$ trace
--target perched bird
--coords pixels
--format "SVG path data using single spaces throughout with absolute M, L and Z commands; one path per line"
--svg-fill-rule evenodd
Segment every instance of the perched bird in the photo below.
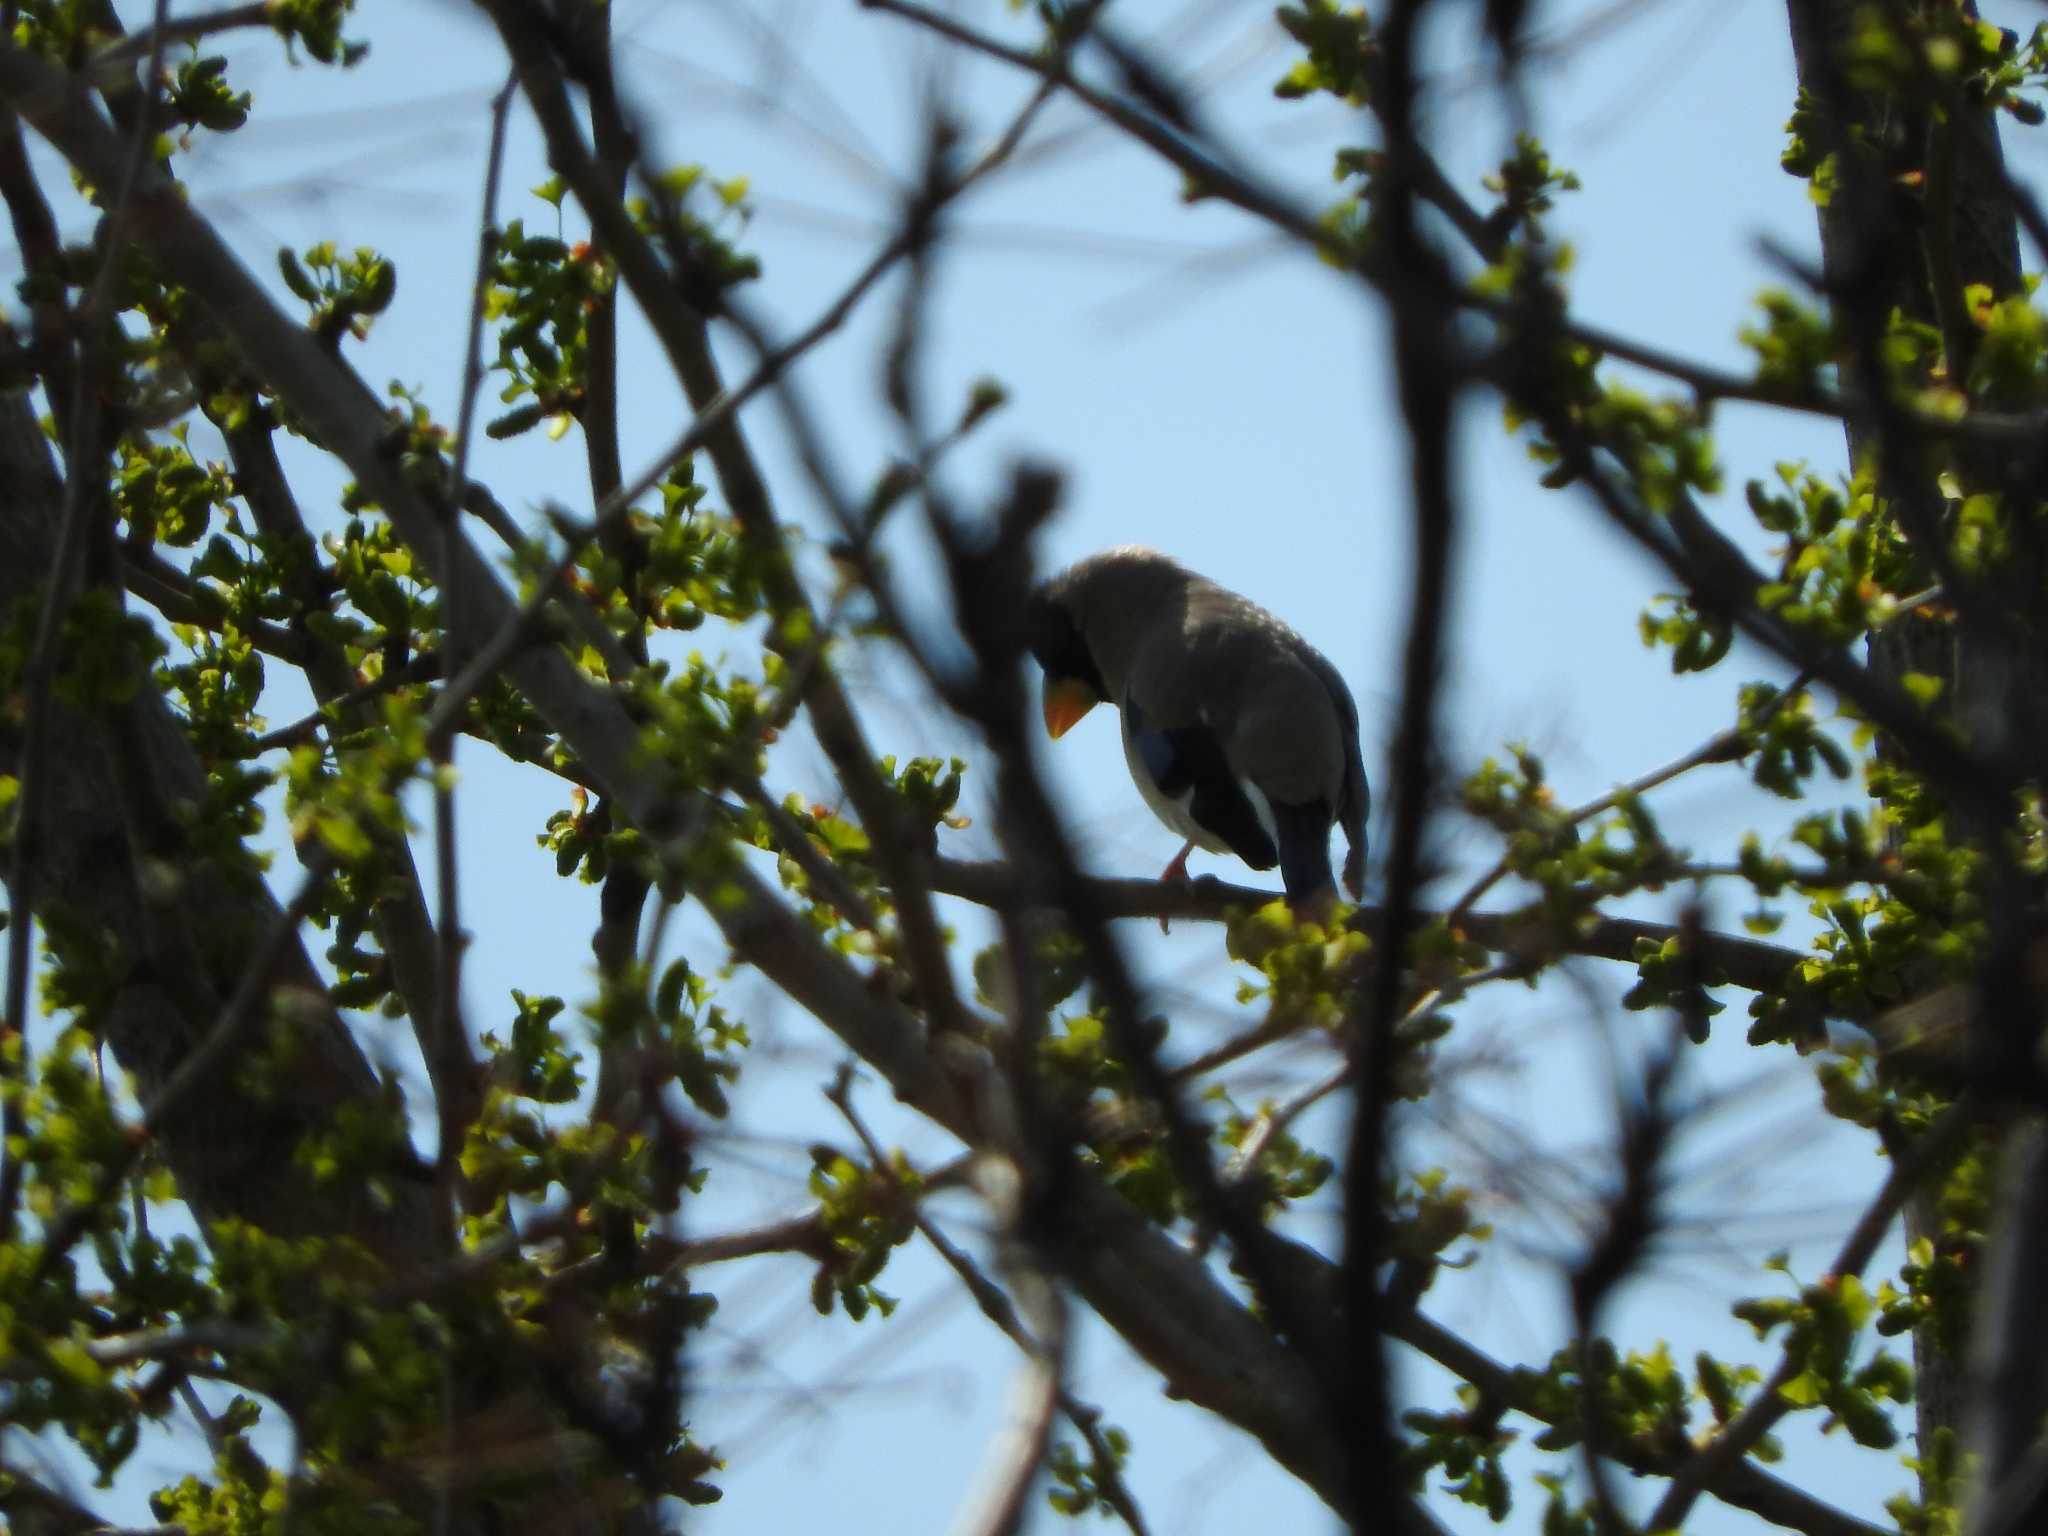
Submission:
M 1119 707 L 1126 762 L 1148 806 L 1187 841 L 1161 878 L 1186 879 L 1186 859 L 1194 847 L 1233 853 L 1257 871 L 1279 866 L 1289 899 L 1298 907 L 1324 905 L 1335 896 L 1328 847 L 1332 823 L 1343 827 L 1349 846 L 1342 879 L 1354 899 L 1361 894 L 1369 794 L 1360 751 L 1358 713 L 1347 687 L 1327 659 L 1270 612 L 1147 547 L 1123 546 L 1089 557 L 1037 589 L 1027 616 L 1028 646 L 1044 670 L 1043 711 L 1048 734 L 1057 739 L 1099 702 Z

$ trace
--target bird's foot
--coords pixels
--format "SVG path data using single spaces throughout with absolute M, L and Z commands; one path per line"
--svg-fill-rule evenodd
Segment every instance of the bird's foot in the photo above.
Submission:
M 1310 922 L 1327 929 L 1337 914 L 1339 899 L 1336 889 L 1332 886 L 1325 885 L 1301 898 L 1289 901 L 1297 921 Z
M 1160 875 L 1161 883 L 1186 884 L 1189 880 L 1187 861 L 1195 845 L 1190 839 Z M 1159 919 L 1162 934 L 1170 933 L 1170 922 L 1168 916 L 1162 912 Z

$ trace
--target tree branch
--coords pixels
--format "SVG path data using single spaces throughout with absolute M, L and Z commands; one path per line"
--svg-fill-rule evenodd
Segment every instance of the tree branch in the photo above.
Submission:
M 1806 1536 L 1889 1536 L 1889 1529 L 1858 1519 L 1745 1461 L 1722 1468 L 1707 1488 L 1719 1501 Z M 1561 1426 L 1568 1422 L 1545 1408 L 1538 1394 L 1538 1377 L 1503 1365 L 1416 1310 L 1394 1320 L 1390 1333 L 1478 1389 L 1485 1398 L 1505 1404 L 1537 1422 Z M 1690 1450 L 1632 1441 L 1603 1441 L 1600 1452 L 1637 1474 L 1672 1476 L 1687 1464 Z
M 1675 1477 L 1651 1517 L 1649 1530 L 1679 1530 L 1698 1494 L 1711 1486 L 1726 1469 L 1741 1461 L 1794 1406 L 1782 1391 L 1804 1368 L 1809 1345 L 1802 1339 L 1795 1348 L 1789 1345 L 1773 1373 L 1746 1405 Z M 1951 1104 L 1913 1146 L 1910 1156 L 1895 1162 L 1891 1174 L 1852 1229 L 1827 1273 L 1833 1279 L 1860 1275 L 1913 1190 L 1952 1148 L 1977 1111 L 1967 1099 Z
M 1611 916 L 1584 919 L 1563 934 L 1553 934 L 1541 915 L 1527 911 L 1467 913 L 1459 922 L 1462 934 L 1487 948 L 1535 963 L 1545 954 L 1566 954 L 1632 964 L 1638 942 L 1663 943 L 1679 934 L 1675 925 Z M 1090 895 L 1107 917 L 1216 921 L 1284 899 L 1281 892 L 1233 884 L 1208 877 L 1184 883 L 1145 878 L 1089 878 Z M 1814 957 L 1808 952 L 1741 936 L 1709 932 L 1700 936 L 1702 962 L 1745 990 L 1765 992 L 1780 990 L 1795 971 Z M 935 890 L 995 908 L 1025 897 L 1016 873 L 1008 863 L 942 858 L 933 865 Z M 1352 921 L 1369 927 L 1384 920 L 1381 908 L 1359 907 Z M 1835 1011 L 1830 1016 L 1862 1023 L 1870 1014 L 1861 1008 Z

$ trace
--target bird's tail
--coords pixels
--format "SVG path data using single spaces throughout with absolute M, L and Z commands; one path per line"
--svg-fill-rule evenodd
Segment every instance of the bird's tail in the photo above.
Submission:
M 1276 802 L 1271 804 L 1283 882 L 1291 904 L 1300 907 L 1334 893 L 1329 851 L 1330 818 L 1324 804 L 1293 805 Z

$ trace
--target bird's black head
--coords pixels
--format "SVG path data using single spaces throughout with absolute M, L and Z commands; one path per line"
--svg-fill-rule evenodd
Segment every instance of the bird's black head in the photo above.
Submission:
M 1032 595 L 1026 616 L 1026 640 L 1028 649 L 1044 671 L 1048 684 L 1074 682 L 1085 686 L 1100 700 L 1107 700 L 1108 692 L 1097 664 L 1068 606 L 1049 587 L 1042 587 Z
M 1053 737 L 1059 737 L 1095 705 L 1107 701 L 1109 696 L 1099 666 L 1056 582 L 1034 592 L 1026 613 L 1026 645 L 1044 671 L 1044 713 L 1047 730 Z

